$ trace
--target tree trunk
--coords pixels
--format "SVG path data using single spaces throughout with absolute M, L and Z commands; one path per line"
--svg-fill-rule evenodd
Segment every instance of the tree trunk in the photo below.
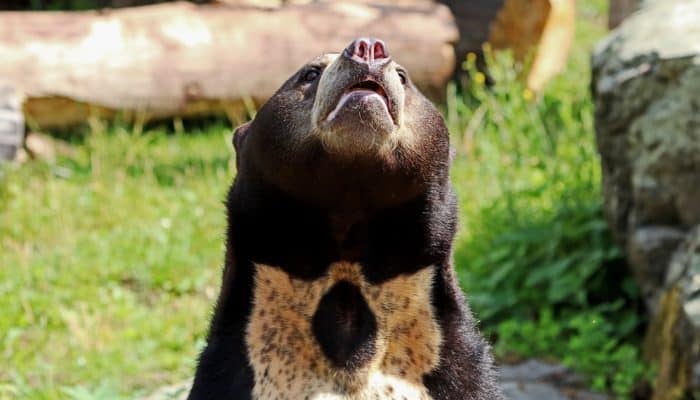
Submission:
M 441 2 L 449 6 L 453 13 L 460 31 L 460 39 L 455 51 L 459 66 L 468 52 L 481 53 L 484 42 L 490 42 L 495 49 L 512 49 L 516 61 L 527 62 L 528 67 L 524 77 L 529 88 L 535 91 L 541 90 L 545 84 L 549 80 L 564 67 L 573 38 L 575 26 L 575 0 L 442 0 Z
M 286 5 L 276 9 L 218 4 L 199 6 L 187 3 L 172 3 L 126 9 L 72 13 L 60 12 L 0 12 L 0 78 L 10 82 L 25 95 L 24 110 L 28 123 L 44 127 L 61 127 L 84 121 L 91 115 L 108 117 L 121 109 L 141 119 L 197 115 L 226 112 L 233 116 L 241 116 L 249 102 L 260 103 L 270 96 L 301 65 L 321 53 L 341 51 L 354 37 L 361 35 L 379 37 L 386 41 L 394 59 L 405 66 L 418 86 L 431 96 L 438 97 L 453 73 L 455 63 L 453 50 L 458 34 L 449 11 L 445 6 L 428 2 L 416 2 L 378 5 L 342 2 L 316 2 L 302 5 Z
M 468 52 L 480 53 L 483 45 L 489 39 L 491 23 L 496 17 L 503 6 L 505 0 L 438 0 L 450 8 L 454 16 L 459 29 L 460 37 L 455 49 L 458 64 L 461 64 Z
M 641 0 L 610 0 L 610 6 L 608 20 L 608 25 L 609 29 L 613 29 L 617 27 L 624 19 L 635 11 L 640 7 Z
M 496 49 L 508 48 L 513 50 L 513 54 L 517 60 L 527 62 L 526 84 L 532 91 L 540 91 L 549 80 L 559 72 L 565 65 L 572 42 L 575 28 L 575 0 L 506 0 L 504 5 L 491 27 L 490 41 Z

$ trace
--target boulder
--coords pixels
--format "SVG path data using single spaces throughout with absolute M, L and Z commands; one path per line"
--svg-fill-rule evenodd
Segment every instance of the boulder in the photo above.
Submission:
M 629 263 L 634 266 L 633 272 L 648 307 L 652 313 L 656 312 L 667 273 L 669 262 L 677 246 L 685 238 L 685 232 L 678 228 L 666 226 L 644 226 L 637 229 L 631 233 L 627 242 L 626 252 Z
M 631 17 L 595 48 L 593 58 L 593 92 L 596 105 L 596 135 L 603 166 L 603 179 L 606 210 L 616 237 L 625 245 L 628 234 L 643 226 L 656 225 L 679 227 L 687 229 L 700 222 L 700 155 L 700 32 L 700 0 L 669 0 L 651 3 Z
M 700 399 L 700 225 L 700 23 L 700 0 L 644 1 L 642 8 L 627 19 L 595 48 L 592 60 L 592 90 L 596 107 L 595 122 L 597 145 L 601 156 L 605 212 L 616 240 L 626 250 L 628 263 L 641 288 L 652 318 L 646 338 L 645 354 L 659 366 L 654 399 L 671 399 L 684 395 Z
M 700 399 L 700 226 L 688 234 L 672 257 L 667 273 L 667 277 L 657 312 L 653 314 L 645 342 L 644 351 L 648 358 L 659 367 L 656 378 L 654 399 L 669 400 L 680 398 Z

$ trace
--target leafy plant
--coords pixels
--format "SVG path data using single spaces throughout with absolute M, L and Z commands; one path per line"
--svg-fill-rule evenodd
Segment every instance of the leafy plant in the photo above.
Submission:
M 556 317 L 551 309 L 542 309 L 537 318 L 520 321 L 513 319 L 505 320 L 498 325 L 499 341 L 495 349 L 497 355 L 507 356 L 515 352 L 524 357 L 541 357 L 546 354 L 550 358 L 560 360 L 564 365 L 587 375 L 593 389 L 601 391 L 611 391 L 620 398 L 626 398 L 638 379 L 648 377 L 648 366 L 641 361 L 638 348 L 633 344 L 621 341 L 615 331 L 619 327 L 608 314 L 595 309 L 585 310 L 566 318 Z
M 462 283 L 485 331 L 494 338 L 499 356 L 540 357 L 557 359 L 586 376 L 594 388 L 627 395 L 645 370 L 637 349 L 642 320 L 638 315 L 641 304 L 637 287 L 625 268 L 621 252 L 613 242 L 602 212 L 599 163 L 593 141 L 593 107 L 584 80 L 570 81 L 570 90 L 562 90 L 562 78 L 541 94 L 531 93 L 521 82 L 522 70 L 507 52 L 493 52 L 487 47 L 484 54 L 492 84 L 487 85 L 485 74 L 476 67 L 476 56 L 470 55 L 463 65 L 472 79 L 450 89 L 446 115 L 461 157 L 457 158 L 454 178 L 463 211 L 463 230 L 455 256 Z

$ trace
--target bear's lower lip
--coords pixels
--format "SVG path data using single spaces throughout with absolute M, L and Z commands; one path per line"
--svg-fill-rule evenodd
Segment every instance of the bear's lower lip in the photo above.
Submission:
M 389 112 L 387 98 L 376 91 L 367 89 L 357 88 L 359 89 L 353 89 L 343 94 L 333 110 L 327 116 L 326 120 L 331 121 L 335 118 L 338 113 L 347 103 L 355 101 L 364 101 L 374 99 L 381 101 L 388 116 L 391 118 L 391 114 Z

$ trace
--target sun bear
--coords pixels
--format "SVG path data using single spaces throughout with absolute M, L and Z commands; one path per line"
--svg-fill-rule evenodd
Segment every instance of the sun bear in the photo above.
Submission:
M 303 66 L 260 108 L 253 120 L 237 128 L 234 134 L 237 174 L 226 200 L 228 224 L 222 285 L 205 348 L 201 355 L 189 399 L 323 400 L 418 399 L 451 400 L 500 399 L 490 349 L 480 334 L 457 282 L 450 255 L 456 228 L 457 205 L 448 177 L 450 158 L 449 134 L 440 113 L 413 85 L 406 70 L 391 59 L 386 45 L 380 39 L 358 38 L 339 54 L 325 54 Z

